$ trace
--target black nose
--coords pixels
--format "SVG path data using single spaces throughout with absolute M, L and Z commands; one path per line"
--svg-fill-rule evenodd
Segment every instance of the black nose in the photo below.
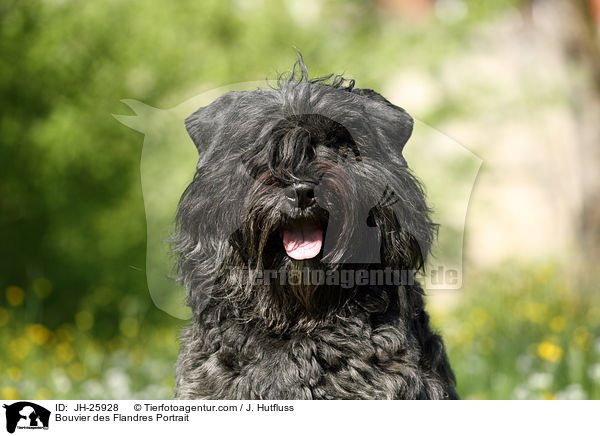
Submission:
M 301 182 L 293 185 L 286 190 L 286 196 L 288 200 L 293 207 L 297 207 L 303 209 L 307 208 L 311 206 L 315 203 L 315 195 L 314 193 L 315 185 L 311 183 L 307 182 Z

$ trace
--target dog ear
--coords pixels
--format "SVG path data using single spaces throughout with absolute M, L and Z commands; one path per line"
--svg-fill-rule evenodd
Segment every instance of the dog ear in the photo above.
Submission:
M 372 119 L 374 125 L 381 129 L 384 137 L 389 138 L 393 141 L 394 148 L 401 154 L 406 143 L 412 134 L 414 122 L 413 118 L 402 108 L 393 104 L 381 95 L 370 89 L 353 88 L 351 92 L 367 98 L 371 101 L 367 106 L 373 105 L 373 109 L 367 111 L 368 117 Z
M 208 148 L 213 143 L 217 142 L 223 131 L 228 126 L 233 125 L 231 122 L 235 114 L 234 108 L 237 107 L 237 103 L 240 98 L 242 93 L 238 91 L 232 91 L 224 94 L 207 106 L 202 107 L 186 118 L 184 123 L 187 131 L 196 146 L 199 153 L 201 153 Z

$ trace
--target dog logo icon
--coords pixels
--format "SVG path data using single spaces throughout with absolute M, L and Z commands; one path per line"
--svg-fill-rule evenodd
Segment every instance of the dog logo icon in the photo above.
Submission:
M 9 433 L 14 433 L 16 429 L 48 429 L 51 412 L 43 407 L 31 402 L 22 401 L 7 405 L 2 405 L 6 410 L 6 428 Z

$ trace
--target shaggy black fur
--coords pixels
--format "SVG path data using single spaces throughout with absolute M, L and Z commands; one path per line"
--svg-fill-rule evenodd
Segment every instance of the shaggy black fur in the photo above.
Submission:
M 185 124 L 201 155 L 194 178 L 182 197 L 177 215 L 178 231 L 174 246 L 181 278 L 188 291 L 188 303 L 193 310 L 193 319 L 182 335 L 176 378 L 176 397 L 206 399 L 434 399 L 457 398 L 454 379 L 441 338 L 431 331 L 420 285 L 412 279 L 398 286 L 391 283 L 364 283 L 349 287 L 310 280 L 316 272 L 403 270 L 413 272 L 423 267 L 435 232 L 421 188 L 400 154 L 412 131 L 412 117 L 372 90 L 354 88 L 354 82 L 335 76 L 310 80 L 301 59 L 288 77 L 282 77 L 273 89 L 227 93 L 190 116 Z M 323 248 L 315 258 L 296 261 L 286 254 L 282 240 L 283 231 L 296 228 L 323 229 Z M 296 281 L 267 280 L 261 274 L 268 269 L 300 276 Z

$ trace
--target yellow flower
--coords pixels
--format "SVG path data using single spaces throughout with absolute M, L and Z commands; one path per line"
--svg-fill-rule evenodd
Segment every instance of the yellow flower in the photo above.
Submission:
M 18 391 L 15 388 L 11 387 L 6 387 L 2 389 L 2 398 L 6 400 L 16 400 L 20 399 L 20 395 Z
M 85 367 L 80 363 L 77 362 L 72 364 L 67 368 L 67 373 L 69 377 L 78 382 L 80 382 L 84 380 L 87 376 L 87 371 Z
M 72 347 L 69 343 L 63 342 L 64 343 L 59 343 L 56 347 L 56 354 L 58 359 L 63 362 L 70 362 L 75 357 L 75 353 Z
M 40 324 L 32 324 L 26 328 L 26 334 L 29 340 L 33 343 L 39 345 L 44 345 L 49 338 L 50 332 L 46 327 Z
M 18 338 L 12 340 L 9 345 L 12 355 L 18 359 L 21 360 L 25 359 L 29 353 L 31 347 L 29 342 L 26 338 L 22 337 Z
M 548 341 L 544 341 L 537 345 L 537 353 L 539 357 L 543 359 L 554 363 L 558 362 L 561 358 L 563 354 L 562 348 Z
M 6 298 L 10 305 L 15 306 L 19 306 L 24 302 L 25 292 L 20 287 L 16 286 L 11 286 L 6 289 Z
M 566 324 L 566 321 L 564 317 L 560 316 L 555 316 L 550 322 L 550 327 L 554 332 L 559 333 L 563 330 Z
M 550 393 L 545 393 L 542 398 L 544 400 L 555 400 L 556 398 L 554 394 Z

